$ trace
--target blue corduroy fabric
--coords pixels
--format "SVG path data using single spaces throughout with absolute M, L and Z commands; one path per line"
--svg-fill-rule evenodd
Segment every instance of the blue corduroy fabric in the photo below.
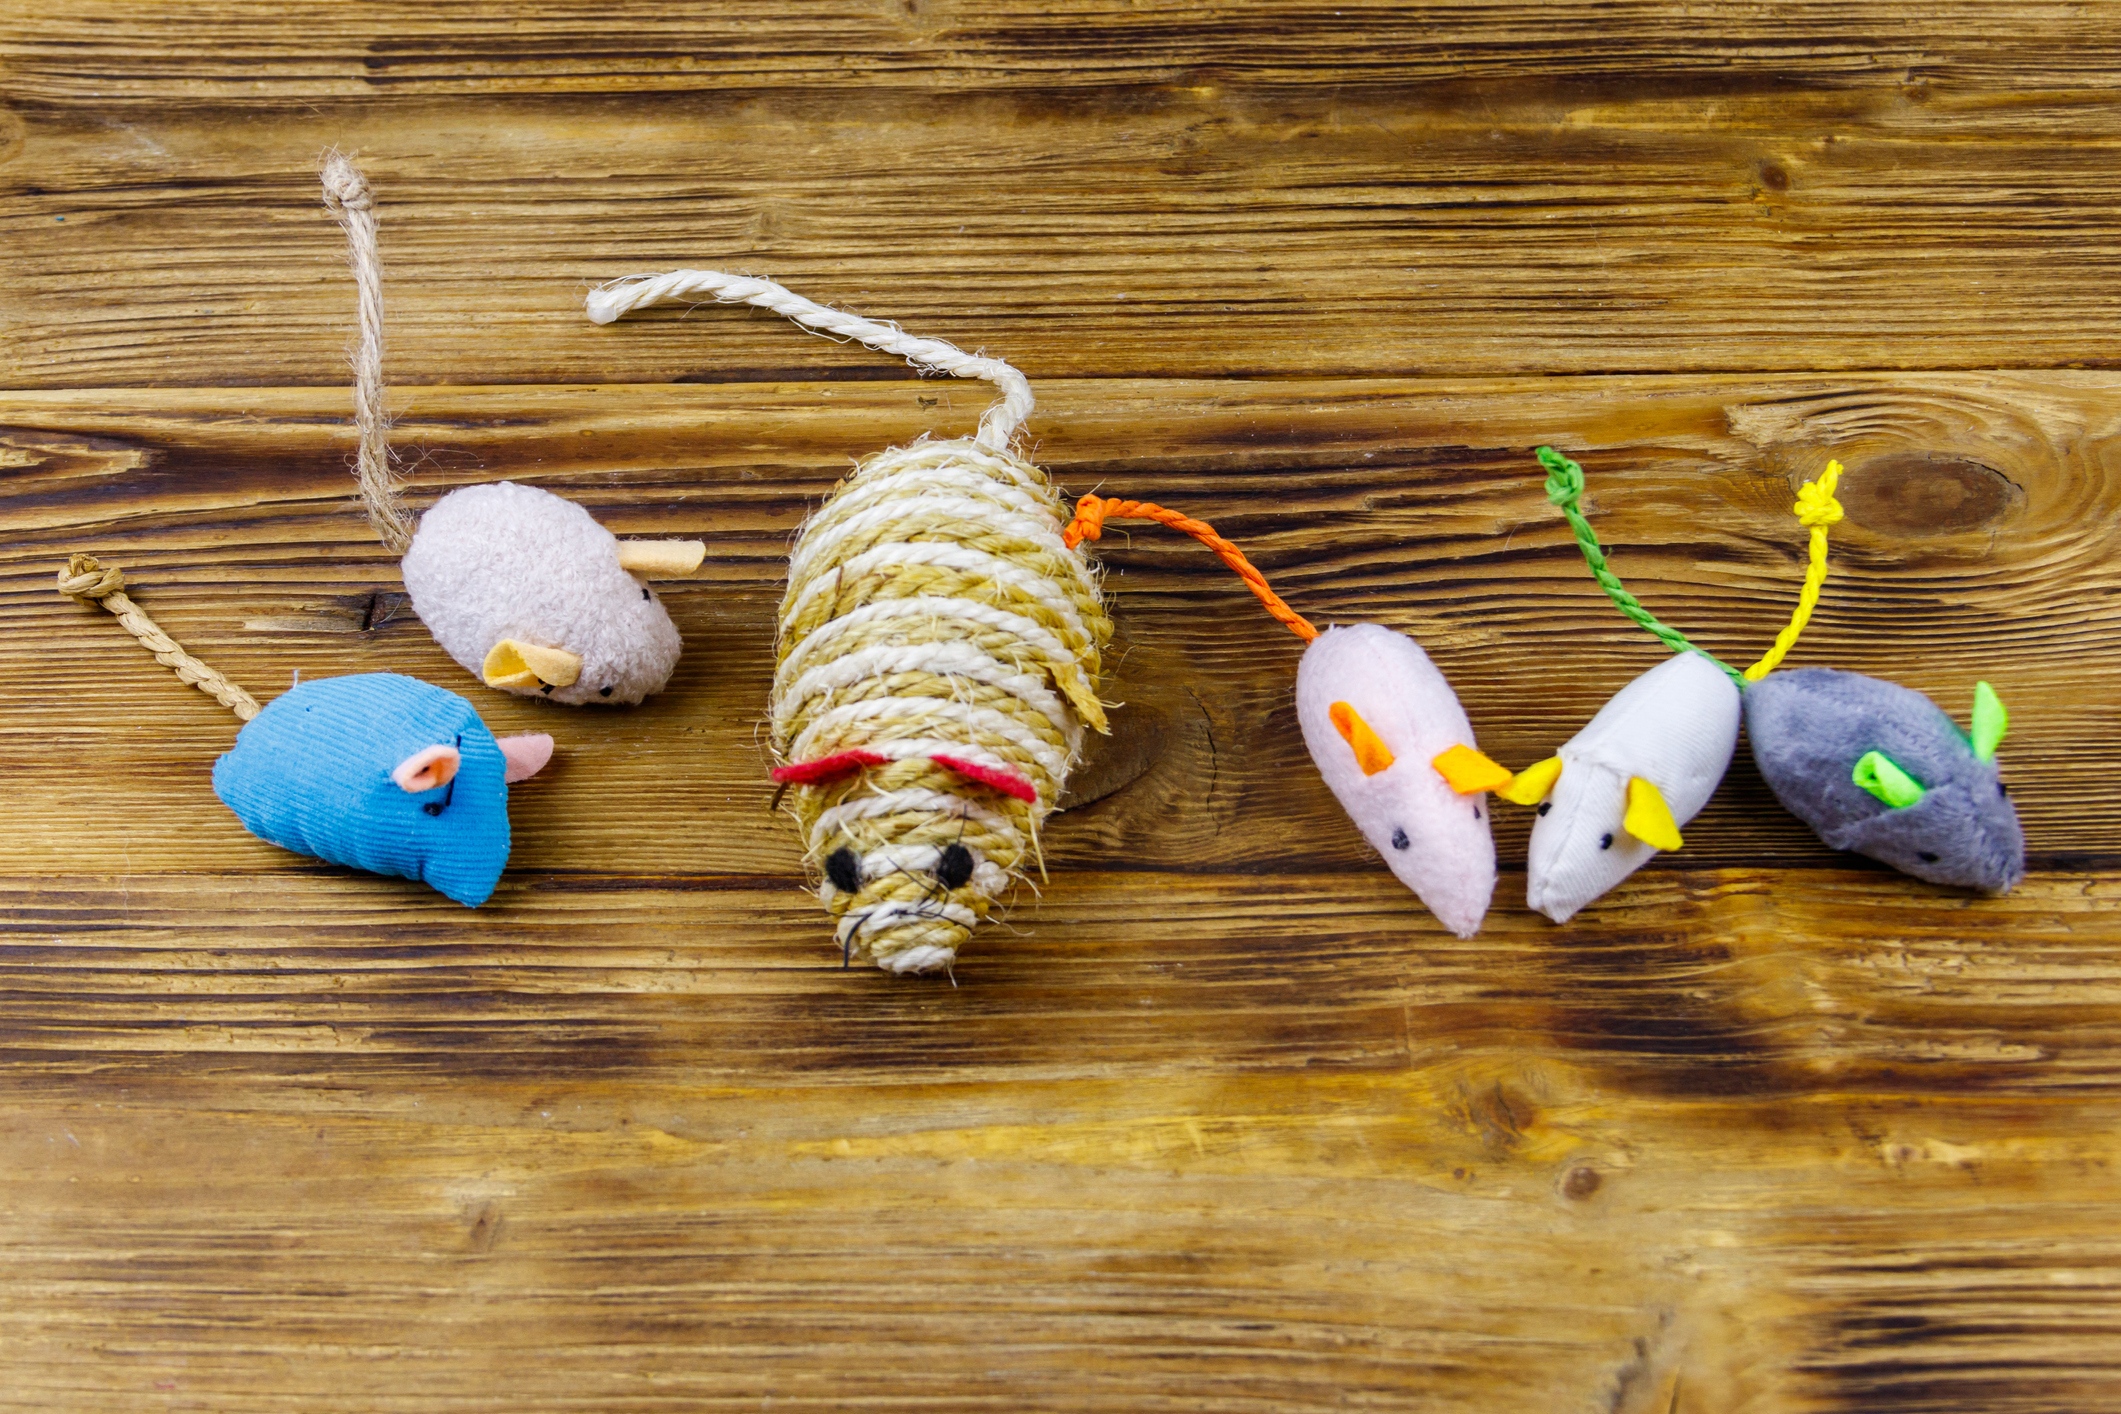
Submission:
M 455 694 L 398 674 L 366 674 L 304 682 L 266 706 L 240 731 L 235 746 L 218 760 L 212 773 L 216 793 L 254 834 L 285 849 L 376 873 L 423 881 L 455 901 L 475 907 L 491 896 L 510 854 L 505 757 L 470 702 Z M 459 772 L 449 784 L 420 794 L 407 793 L 392 781 L 392 769 L 422 748 L 454 744 L 462 754 Z

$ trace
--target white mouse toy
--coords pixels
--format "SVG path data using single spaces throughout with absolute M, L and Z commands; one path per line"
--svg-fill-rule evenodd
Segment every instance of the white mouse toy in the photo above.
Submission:
M 1070 545 L 1098 537 L 1105 519 L 1149 519 L 1199 538 L 1242 577 L 1271 614 L 1309 644 L 1299 664 L 1296 689 L 1297 714 L 1308 750 L 1324 781 L 1371 846 L 1448 929 L 1464 939 L 1479 931 L 1496 882 L 1496 863 L 1486 793 L 1509 785 L 1511 773 L 1479 752 L 1469 720 L 1444 676 L 1411 637 L 1375 623 L 1319 631 L 1280 600 L 1238 549 L 1207 525 L 1152 503 L 1084 496 L 1063 539 Z
M 1723 778 L 1735 750 L 1742 710 L 1739 692 L 1722 669 L 1697 652 L 1683 652 L 1639 676 L 1617 694 L 1552 759 L 1518 774 L 1510 798 L 1539 802 L 1528 853 L 1527 905 L 1559 924 L 1611 889 L 1660 851 L 1680 849 L 1680 829 L 1706 805 Z
M 1800 491 L 1795 513 L 1813 530 L 1812 562 L 1796 613 L 1767 655 L 1741 674 L 1652 617 L 1614 575 L 1579 504 L 1584 485 L 1581 466 L 1545 446 L 1537 454 L 1548 471 L 1547 497 L 1567 518 L 1594 577 L 1623 613 L 1675 650 L 1675 656 L 1642 674 L 1615 695 L 1555 756 L 1523 770 L 1499 793 L 1505 800 L 1538 808 L 1528 851 L 1527 903 L 1559 924 L 1599 898 L 1660 852 L 1682 848 L 1681 830 L 1712 798 L 1735 752 L 1746 685 L 1768 674 L 1794 644 L 1814 608 L 1825 572 L 1825 529 L 1841 515 L 1831 495 L 1839 463 Z
M 345 227 L 359 298 L 360 338 L 354 356 L 359 481 L 370 519 L 387 547 L 402 556 L 401 569 L 414 610 L 446 652 L 490 687 L 573 705 L 635 704 L 665 686 L 681 653 L 681 636 L 646 580 L 692 574 L 703 562 L 702 541 L 620 541 L 577 504 L 539 488 L 506 482 L 463 488 L 444 496 L 413 525 L 391 469 L 382 393 L 382 305 L 373 196 L 362 174 L 341 154 L 331 153 L 322 170 L 326 203 Z

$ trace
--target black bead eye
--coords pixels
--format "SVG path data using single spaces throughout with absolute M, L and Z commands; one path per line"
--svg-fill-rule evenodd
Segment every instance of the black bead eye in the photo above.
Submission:
M 643 586 L 642 593 L 642 599 L 646 601 L 652 598 L 651 590 Z
M 1928 851 L 1918 851 L 1918 857 L 1922 862 L 1929 863 L 1934 863 L 1939 862 L 1940 856 L 1936 853 Z
M 952 842 L 940 851 L 935 870 L 937 880 L 947 888 L 954 889 L 962 887 L 970 878 L 974 870 L 974 860 L 970 851 L 960 843 Z
M 862 871 L 859 857 L 851 848 L 843 846 L 829 855 L 825 863 L 825 871 L 828 879 L 839 890 L 850 893 L 858 891 L 862 882 Z
M 1404 829 L 1396 827 L 1391 838 L 1391 845 L 1395 850 L 1404 851 L 1410 847 L 1410 841 L 1409 837 Z
M 1999 797 L 2008 797 L 2009 791 L 2007 783 L 1999 782 Z
M 1609 850 L 1614 842 L 1614 836 L 1610 832 L 1602 836 L 1600 847 L 1601 850 Z
M 1548 814 L 1552 807 L 1552 803 L 1549 801 L 1540 803 L 1537 809 L 1537 814 L 1542 817 Z
M 615 685 L 607 685 L 599 690 L 599 696 L 605 698 L 611 697 L 615 689 Z

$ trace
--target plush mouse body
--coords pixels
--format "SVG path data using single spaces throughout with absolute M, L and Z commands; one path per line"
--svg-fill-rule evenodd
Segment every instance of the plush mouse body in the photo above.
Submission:
M 1693 818 L 1712 797 L 1734 754 L 1741 714 L 1740 693 L 1727 674 L 1700 653 L 1685 652 L 1666 660 L 1619 691 L 1551 762 L 1526 770 L 1524 778 L 1543 778 L 1550 790 L 1540 805 L 1529 845 L 1527 903 L 1556 922 L 1563 922 L 1627 877 L 1662 849 L 1678 848 L 1677 828 Z
M 1821 667 L 1771 673 L 1745 693 L 1745 719 L 1753 756 L 1776 797 L 1832 847 L 1860 852 L 1924 880 L 2001 895 L 2021 880 L 2025 869 L 2023 832 L 1992 755 L 2002 724 L 1985 733 L 1979 707 L 1973 741 L 1929 698 L 1907 687 L 1853 673 Z
M 423 515 L 400 567 L 415 610 L 440 645 L 458 662 L 494 687 L 568 704 L 634 704 L 664 688 L 681 653 L 681 636 L 643 576 L 628 569 L 657 542 L 622 542 L 576 503 L 537 488 L 503 482 L 459 489 L 445 496 Z
M 254 834 L 285 849 L 367 871 L 422 881 L 457 902 L 476 907 L 491 895 L 509 857 L 508 783 L 534 773 L 551 756 L 550 736 L 496 739 L 466 699 L 411 678 L 389 674 L 365 674 L 301 683 L 260 710 L 213 768 L 214 791 Z
M 1295 695 L 1305 743 L 1321 775 L 1351 819 L 1396 875 L 1457 936 L 1468 939 L 1479 930 L 1496 884 L 1496 861 L 1485 790 L 1510 778 L 1499 766 L 1456 785 L 1443 771 L 1457 759 L 1480 765 L 1471 724 L 1443 674 L 1412 639 L 1379 624 L 1327 628 L 1310 643 L 1299 664 Z

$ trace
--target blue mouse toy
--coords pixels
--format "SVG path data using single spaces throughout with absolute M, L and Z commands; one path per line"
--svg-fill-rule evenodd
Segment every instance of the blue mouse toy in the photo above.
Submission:
M 367 871 L 422 881 L 456 902 L 475 907 L 491 896 L 509 856 L 508 784 L 531 777 L 549 761 L 554 743 L 548 734 L 495 738 L 467 699 L 397 674 L 364 674 L 301 683 L 263 708 L 238 686 L 183 651 L 123 591 L 123 574 L 77 554 L 59 578 L 61 591 L 85 602 L 99 602 L 179 676 L 227 705 L 245 723 L 232 749 L 218 759 L 212 772 L 216 794 L 255 835 L 288 850 Z

